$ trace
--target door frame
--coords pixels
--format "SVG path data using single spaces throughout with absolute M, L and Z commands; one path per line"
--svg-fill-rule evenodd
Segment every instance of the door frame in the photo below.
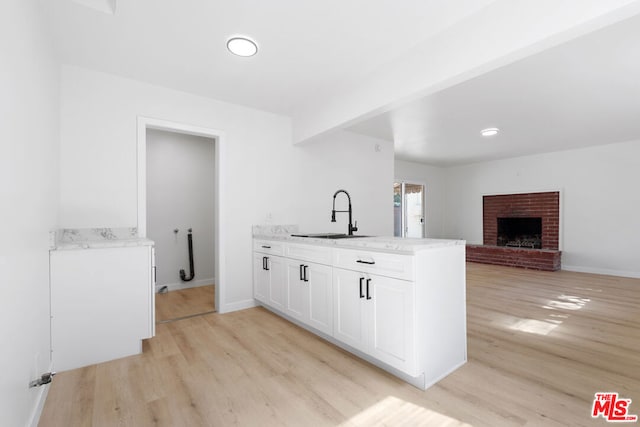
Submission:
M 427 184 L 424 182 L 419 180 L 399 178 L 394 178 L 394 183 L 400 183 L 403 188 L 405 184 L 409 184 L 420 185 L 423 187 L 422 208 L 422 218 L 423 216 L 422 230 L 423 238 L 427 238 L 427 226 L 426 198 Z M 406 216 L 404 198 L 402 198 L 402 209 L 401 213 L 402 217 L 401 225 L 402 229 L 402 235 L 404 236 L 405 232 L 404 227 L 406 219 L 405 214 Z M 404 191 L 402 193 L 404 196 Z
M 224 237 L 225 229 L 219 225 L 225 223 L 224 211 L 221 207 L 221 202 L 224 198 L 224 191 L 225 187 L 224 159 L 226 155 L 226 137 L 224 131 L 182 123 L 146 117 L 138 116 L 137 121 L 137 225 L 139 237 L 147 237 L 147 161 L 146 157 L 147 149 L 147 141 L 146 134 L 147 129 L 151 129 L 197 136 L 213 139 L 214 147 L 214 174 L 215 178 L 214 189 L 214 264 L 216 281 L 215 286 L 215 310 L 220 314 L 225 294 L 226 275 L 224 250 L 222 248 L 222 242 L 226 241 Z

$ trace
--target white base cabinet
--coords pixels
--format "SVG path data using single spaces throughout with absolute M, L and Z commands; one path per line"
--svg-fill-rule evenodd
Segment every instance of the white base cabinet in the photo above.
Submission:
M 279 309 L 284 309 L 285 303 L 285 285 L 284 281 L 285 273 L 285 259 L 281 257 L 272 255 L 266 255 L 262 253 L 255 253 L 253 263 L 254 271 L 254 298 L 264 303 Z
M 414 333 L 415 311 L 414 283 L 391 278 L 342 269 L 334 269 L 333 280 L 335 289 L 334 306 L 334 338 L 368 354 L 385 363 L 412 376 L 416 376 L 416 341 Z
M 63 371 L 140 353 L 142 349 L 142 339 L 153 337 L 155 324 L 154 309 L 154 289 L 152 269 L 152 246 L 125 247 L 50 251 L 52 361 L 54 370 Z
M 298 320 L 326 334 L 332 334 L 333 314 L 331 310 L 332 304 L 332 270 L 330 266 L 288 259 L 287 264 L 287 292 L 285 313 Z
M 254 242 L 254 251 L 262 250 L 263 246 L 279 246 L 278 253 L 283 254 L 284 273 L 281 278 L 266 280 L 258 271 L 254 275 L 255 298 L 268 307 L 309 328 L 338 345 L 359 355 L 420 388 L 427 388 L 466 362 L 466 333 L 465 250 L 464 243 L 440 245 L 411 254 L 400 254 L 367 250 L 338 248 L 277 241 Z M 270 289 L 279 287 L 273 281 L 281 281 L 284 287 L 284 307 L 266 297 Z M 264 254 L 256 252 L 254 256 L 254 269 L 259 270 Z

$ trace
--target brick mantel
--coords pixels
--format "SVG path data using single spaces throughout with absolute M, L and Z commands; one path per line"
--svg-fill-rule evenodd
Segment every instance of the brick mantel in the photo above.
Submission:
M 507 217 L 542 217 L 542 249 L 559 250 L 559 192 L 541 192 L 537 193 L 530 193 L 483 196 L 483 245 L 497 245 L 497 219 Z
M 483 245 L 467 245 L 467 261 L 554 271 L 560 269 L 559 232 L 559 225 L 560 195 L 559 192 L 541 192 L 483 196 Z M 543 249 L 528 249 L 497 246 L 498 228 L 498 218 L 533 218 L 541 218 L 542 227 L 541 244 Z

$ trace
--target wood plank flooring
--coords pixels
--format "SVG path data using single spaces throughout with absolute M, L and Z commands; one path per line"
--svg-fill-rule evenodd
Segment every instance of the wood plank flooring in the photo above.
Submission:
M 280 426 L 359 426 L 368 425 L 411 426 L 558 426 L 607 425 L 603 419 L 591 419 L 590 412 L 595 391 L 615 391 L 633 400 L 630 413 L 640 415 L 640 280 L 569 272 L 543 272 L 478 264 L 467 264 L 468 331 L 468 363 L 425 392 L 415 388 L 259 307 L 222 315 L 214 314 L 158 325 L 157 336 L 144 342 L 144 354 L 62 373 L 54 378 L 39 426 Z
M 161 294 L 156 294 L 156 321 L 159 322 L 175 319 L 202 313 L 215 311 L 215 290 L 214 285 L 209 285 L 171 291 Z

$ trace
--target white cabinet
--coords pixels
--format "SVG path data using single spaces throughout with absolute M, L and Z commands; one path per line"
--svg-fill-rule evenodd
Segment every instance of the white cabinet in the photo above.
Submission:
M 102 248 L 67 250 L 50 251 L 52 358 L 55 370 L 67 370 L 140 353 L 142 349 L 141 340 L 153 336 L 154 332 L 152 256 L 152 246 L 136 246 L 134 247 Z
M 334 302 L 334 338 L 335 338 L 354 348 L 365 352 L 367 347 L 365 335 L 366 319 L 365 311 L 367 307 L 363 298 L 365 298 L 365 290 L 364 275 L 358 272 L 340 269 L 333 269 Z
M 363 250 L 345 249 L 338 248 L 334 250 L 333 265 L 336 267 L 406 280 L 414 281 L 414 261 L 415 257 L 411 255 L 382 253 Z
M 285 313 L 324 333 L 331 335 L 333 329 L 332 324 L 333 320 L 332 305 L 332 270 L 329 266 L 287 258 L 286 267 L 287 274 L 286 287 L 286 304 Z
M 270 273 L 266 268 L 268 256 L 261 253 L 254 253 L 253 258 L 253 266 L 254 270 L 253 274 L 254 286 L 254 298 L 259 301 L 266 303 L 269 303 L 269 298 L 271 277 Z
M 410 375 L 415 376 L 417 358 L 415 332 L 415 306 L 414 283 L 396 279 L 349 270 L 334 268 L 333 273 L 334 295 L 334 337 L 342 342 Z
M 285 259 L 282 257 L 255 252 L 253 261 L 254 275 L 254 298 L 264 303 L 283 310 L 285 301 Z
M 431 239 L 423 239 L 419 249 L 411 249 L 417 239 L 393 241 L 393 246 L 404 251 L 390 252 L 388 240 L 368 241 L 368 245 L 377 244 L 378 251 L 346 241 L 337 246 L 334 242 L 308 244 L 277 240 L 254 240 L 254 275 L 255 297 L 260 302 L 312 331 L 322 332 L 324 337 L 333 343 L 355 353 L 386 370 L 423 389 L 433 384 L 466 362 L 465 247 L 463 241 L 439 241 Z M 272 270 L 265 273 L 263 267 Z

